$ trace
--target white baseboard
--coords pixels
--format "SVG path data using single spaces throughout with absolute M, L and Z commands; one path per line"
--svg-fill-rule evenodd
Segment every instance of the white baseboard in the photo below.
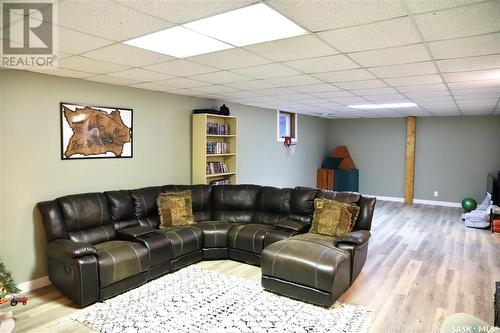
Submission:
M 16 287 L 20 289 L 22 293 L 28 292 L 33 290 L 47 286 L 52 284 L 47 275 L 40 278 L 18 284 Z
M 437 201 L 433 200 L 415 199 L 414 198 L 414 203 L 418 204 L 431 205 L 437 206 L 454 207 L 461 207 L 461 203 L 455 202 Z
M 461 203 L 455 202 L 451 202 L 432 200 L 419 199 L 415 199 L 413 200 L 414 204 L 420 204 L 437 206 L 454 207 L 461 207 Z M 404 203 L 404 198 L 394 197 L 380 196 L 374 195 L 377 199 L 378 200 L 385 201 L 400 202 Z

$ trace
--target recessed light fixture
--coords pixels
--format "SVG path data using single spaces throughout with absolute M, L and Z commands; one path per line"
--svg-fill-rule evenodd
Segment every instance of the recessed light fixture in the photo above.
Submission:
M 386 104 L 370 104 L 352 105 L 348 105 L 348 107 L 358 109 L 374 109 L 393 108 L 397 108 L 414 107 L 418 106 L 417 104 L 413 103 L 388 103 Z
M 305 30 L 287 18 L 263 3 L 259 3 L 195 21 L 182 25 L 185 27 L 211 37 L 236 46 L 243 46 L 307 34 Z
M 228 49 L 233 47 L 233 46 L 185 28 L 181 26 L 177 26 L 130 40 L 124 42 L 125 44 L 172 56 L 182 58 L 202 54 Z

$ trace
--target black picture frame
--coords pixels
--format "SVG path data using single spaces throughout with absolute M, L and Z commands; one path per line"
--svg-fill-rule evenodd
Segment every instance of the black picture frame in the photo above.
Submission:
M 133 130 L 133 109 L 124 107 L 116 107 L 100 106 L 83 103 L 61 102 L 59 104 L 60 124 L 61 160 L 74 160 L 97 159 L 122 159 L 133 158 L 133 147 L 134 143 Z M 122 155 L 116 155 L 111 150 L 104 153 L 87 155 L 83 154 L 73 154 L 67 157 L 68 146 L 71 141 L 71 139 L 75 133 L 65 116 L 65 107 L 73 112 L 77 109 L 82 109 L 89 108 L 95 111 L 102 111 L 111 114 L 111 112 L 115 111 L 119 113 L 121 121 L 129 131 L 130 141 L 123 144 L 122 147 Z M 70 135 L 70 130 L 72 134 Z

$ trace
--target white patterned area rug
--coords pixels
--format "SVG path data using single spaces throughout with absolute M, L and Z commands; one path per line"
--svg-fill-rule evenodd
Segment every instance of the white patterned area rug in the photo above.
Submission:
M 215 332 L 220 333 L 233 332 L 367 332 L 373 320 L 372 312 L 361 306 L 336 303 L 328 309 L 283 297 L 266 291 L 258 284 L 251 281 L 202 268 L 190 266 L 157 279 L 137 288 L 101 303 L 94 304 L 81 313 L 71 318 L 96 331 L 104 333 L 141 332 Z

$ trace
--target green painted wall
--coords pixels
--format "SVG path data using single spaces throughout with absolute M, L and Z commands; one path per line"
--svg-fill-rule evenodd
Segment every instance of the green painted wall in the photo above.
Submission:
M 0 255 L 18 283 L 34 279 L 46 275 L 45 237 L 35 205 L 39 201 L 53 199 L 59 196 L 84 192 L 134 188 L 146 186 L 173 183 L 185 184 L 190 183 L 191 173 L 191 124 L 191 110 L 197 108 L 208 108 L 217 104 L 210 100 L 103 84 L 88 81 L 50 76 L 20 71 L 0 70 L 0 237 Z M 315 185 L 315 169 L 326 147 L 327 123 L 319 118 L 299 117 L 299 128 L 304 144 L 293 158 L 285 156 L 284 149 L 276 140 L 276 120 L 274 111 L 235 105 L 230 105 L 232 112 L 240 117 L 240 132 L 238 170 L 241 176 L 239 182 L 258 183 L 280 186 Z M 60 161 L 60 126 L 59 105 L 61 101 L 110 106 L 130 107 L 134 109 L 134 159 L 75 160 L 71 161 Z M 309 149 L 309 143 L 323 146 Z
M 459 202 L 466 196 L 470 196 L 479 201 L 483 199 L 486 189 L 487 173 L 500 170 L 500 152 L 498 148 L 500 141 L 500 116 L 476 116 L 474 117 L 439 117 L 417 118 L 416 141 L 415 188 L 414 196 L 417 199 Z M 360 192 L 383 196 L 404 197 L 405 138 L 406 132 L 405 117 L 392 119 L 370 119 L 332 120 L 330 124 L 329 146 L 332 150 L 338 145 L 347 145 L 360 172 Z M 433 196 L 434 191 L 440 192 L 438 197 Z

